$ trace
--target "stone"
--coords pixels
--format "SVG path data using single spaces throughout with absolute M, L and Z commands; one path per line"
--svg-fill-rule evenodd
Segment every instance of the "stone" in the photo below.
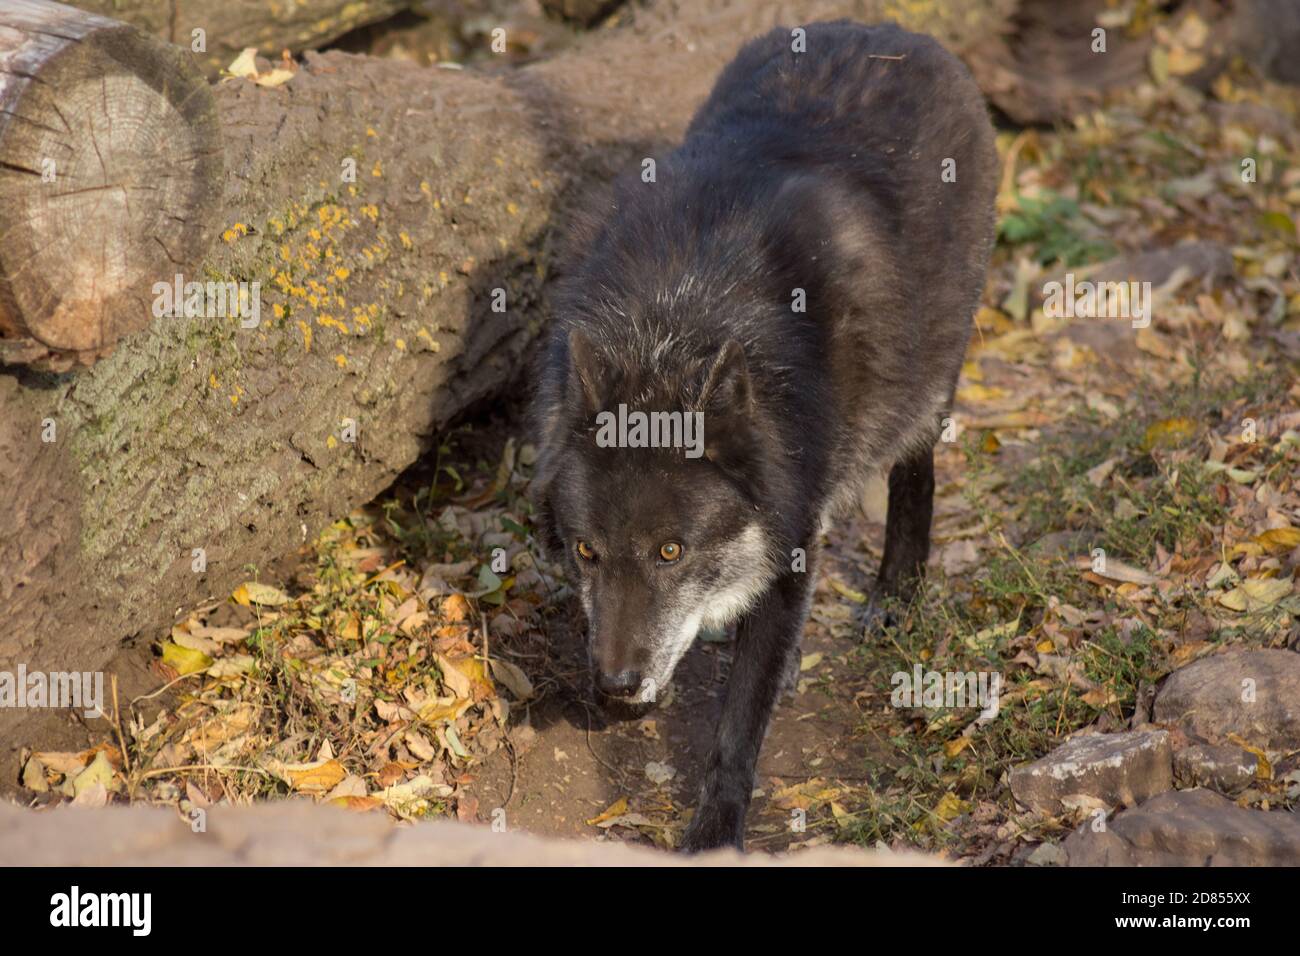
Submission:
M 1234 745 L 1193 744 L 1176 752 L 1174 756 L 1174 769 L 1175 779 L 1179 786 L 1187 788 L 1202 787 L 1230 796 L 1240 793 L 1255 780 L 1259 762 L 1255 755 Z
M 1010 776 L 1010 787 L 1015 798 L 1023 805 L 1046 814 L 1056 815 L 1073 806 L 1087 805 L 1090 799 L 1108 807 L 1131 806 L 1173 787 L 1171 740 L 1169 734 L 1162 730 L 1144 729 L 1122 733 L 1076 736 L 1037 761 L 1012 769 Z
M 1300 821 L 1294 813 L 1279 810 L 1265 811 L 1243 808 L 1206 788 L 1163 793 L 1137 807 L 1117 814 L 1100 833 L 1086 823 L 1068 837 L 1064 844 L 1070 866 L 1300 866 Z
M 1051 843 L 1041 843 L 1027 856 L 1027 864 L 1035 866 L 1063 866 L 1068 864 L 1068 856 L 1060 845 Z
M 1300 654 L 1288 650 L 1270 649 L 1224 653 L 1203 658 L 1175 671 L 1164 683 L 1154 703 L 1153 721 L 1178 726 L 1189 736 L 1213 743 L 1225 742 L 1228 734 L 1236 734 L 1253 745 L 1268 750 L 1300 750 Z

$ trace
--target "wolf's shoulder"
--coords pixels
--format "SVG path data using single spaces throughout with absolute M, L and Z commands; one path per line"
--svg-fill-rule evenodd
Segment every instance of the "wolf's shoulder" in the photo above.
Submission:
M 863 116 L 869 111 L 877 115 L 896 112 L 899 99 L 906 101 L 916 122 L 918 103 L 957 102 L 972 107 L 983 102 L 965 65 L 933 37 L 908 31 L 892 23 L 869 25 L 843 19 L 793 27 L 777 27 L 746 44 L 719 77 L 713 90 L 692 123 L 692 131 L 735 123 L 748 115 L 788 115 L 815 124 Z

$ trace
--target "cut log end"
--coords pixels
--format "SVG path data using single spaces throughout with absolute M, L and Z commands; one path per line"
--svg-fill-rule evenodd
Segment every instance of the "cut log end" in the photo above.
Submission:
M 82 357 L 101 353 L 123 336 L 149 325 L 152 286 L 200 263 L 212 235 L 220 202 L 221 160 L 218 117 L 210 88 L 184 53 L 124 25 L 42 0 L 7 0 L 0 12 L 0 337 L 10 340 L 7 357 Z

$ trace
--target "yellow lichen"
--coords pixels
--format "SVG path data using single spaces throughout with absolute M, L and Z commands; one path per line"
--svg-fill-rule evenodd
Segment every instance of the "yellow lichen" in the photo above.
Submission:
M 321 314 L 316 317 L 317 324 L 329 328 L 333 328 L 345 335 L 350 335 L 351 331 L 346 324 L 329 314 Z

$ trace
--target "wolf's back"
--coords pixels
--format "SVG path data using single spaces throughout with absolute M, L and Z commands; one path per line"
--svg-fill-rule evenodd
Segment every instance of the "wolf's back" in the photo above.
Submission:
M 688 129 L 686 144 L 721 139 L 732 147 L 731 161 L 752 161 L 755 169 L 777 166 L 808 173 L 820 171 L 869 196 L 878 219 L 874 224 L 921 293 L 939 287 L 952 289 L 953 271 L 962 276 L 955 285 L 980 287 L 994 239 L 994 209 L 999 167 L 991 122 L 979 90 L 963 63 L 934 39 L 887 24 L 869 26 L 846 20 L 809 24 L 801 41 L 790 28 L 779 27 L 747 44 L 722 74 Z M 966 313 L 959 321 L 968 328 L 970 310 L 962 303 L 944 300 L 925 312 Z M 905 228 L 904 223 L 931 223 L 932 229 Z

